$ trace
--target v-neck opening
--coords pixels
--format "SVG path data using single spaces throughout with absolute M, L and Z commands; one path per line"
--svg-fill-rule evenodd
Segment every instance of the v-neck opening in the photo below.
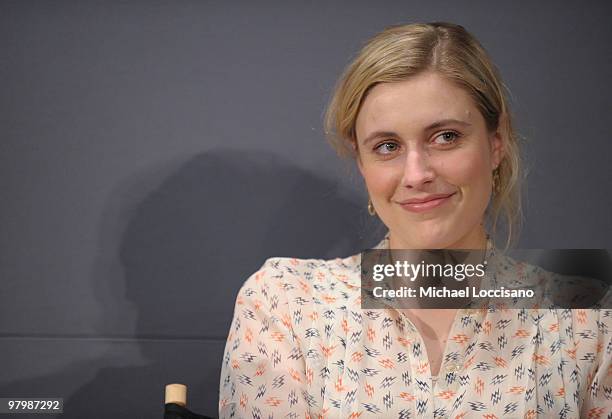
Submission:
M 440 358 L 440 365 L 436 375 L 433 374 L 432 369 L 431 354 L 430 354 L 422 334 L 421 332 L 407 315 L 402 311 L 398 310 L 400 314 L 407 320 L 417 333 L 423 345 L 426 356 L 427 361 L 429 370 L 429 377 L 433 379 L 439 377 L 442 371 L 443 364 L 446 357 L 449 344 L 450 338 L 455 330 L 458 319 L 462 318 L 464 309 L 456 309 L 451 326 L 446 337 L 446 341 Z

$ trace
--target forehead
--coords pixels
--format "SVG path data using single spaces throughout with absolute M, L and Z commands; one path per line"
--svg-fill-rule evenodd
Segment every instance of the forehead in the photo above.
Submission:
M 457 119 L 472 124 L 476 123 L 480 114 L 469 94 L 464 89 L 435 73 L 425 73 L 404 81 L 380 84 L 372 88 L 361 107 L 356 123 L 357 134 L 359 138 L 371 131 L 383 129 L 397 131 L 405 130 L 407 132 L 415 131 L 438 120 L 447 119 Z

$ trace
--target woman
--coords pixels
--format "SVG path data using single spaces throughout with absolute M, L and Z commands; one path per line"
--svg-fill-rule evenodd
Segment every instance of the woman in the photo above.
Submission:
M 612 412 L 610 310 L 482 310 L 450 309 L 430 310 L 362 309 L 360 303 L 360 254 L 344 259 L 328 260 L 268 259 L 260 270 L 248 279 L 239 294 L 223 362 L 220 393 L 220 417 L 399 417 L 604 417 Z M 520 178 L 518 146 L 500 77 L 480 44 L 460 26 L 444 23 L 406 25 L 389 28 L 369 41 L 342 76 L 329 107 L 326 121 L 332 142 L 340 154 L 354 156 L 369 193 L 368 212 L 378 215 L 389 230 L 378 249 L 488 249 L 489 257 L 493 248 L 486 226 L 493 232 L 501 215 L 506 222 L 507 246 L 513 238 L 520 207 L 518 184 Z M 491 271 L 528 279 L 541 274 L 538 269 L 500 257 Z

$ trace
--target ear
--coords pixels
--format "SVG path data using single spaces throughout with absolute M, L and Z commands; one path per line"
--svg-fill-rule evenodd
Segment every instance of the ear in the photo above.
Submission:
M 491 170 L 494 170 L 498 168 L 505 155 L 505 148 L 506 140 L 503 128 L 506 122 L 505 115 L 500 116 L 497 130 L 493 133 L 490 139 L 491 151 Z

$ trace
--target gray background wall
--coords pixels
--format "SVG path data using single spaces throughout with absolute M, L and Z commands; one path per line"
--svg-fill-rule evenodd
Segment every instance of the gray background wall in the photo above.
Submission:
M 612 108 L 609 2 L 524 2 L 457 1 L 312 2 L 1 1 L 0 10 L 0 396 L 57 396 L 65 398 L 65 418 L 161 417 L 164 384 L 174 381 L 189 384 L 190 408 L 203 414 L 215 415 L 220 362 L 236 293 L 242 282 L 270 256 L 331 257 L 350 255 L 378 241 L 381 229 L 367 217 L 363 185 L 350 164 L 341 163 L 326 144 L 322 132 L 322 114 L 337 76 L 366 39 L 390 24 L 447 19 L 464 25 L 480 39 L 498 64 L 513 95 L 513 103 L 530 171 L 526 193 L 525 224 L 520 246 L 536 248 L 611 248 L 610 141 L 609 113 Z

